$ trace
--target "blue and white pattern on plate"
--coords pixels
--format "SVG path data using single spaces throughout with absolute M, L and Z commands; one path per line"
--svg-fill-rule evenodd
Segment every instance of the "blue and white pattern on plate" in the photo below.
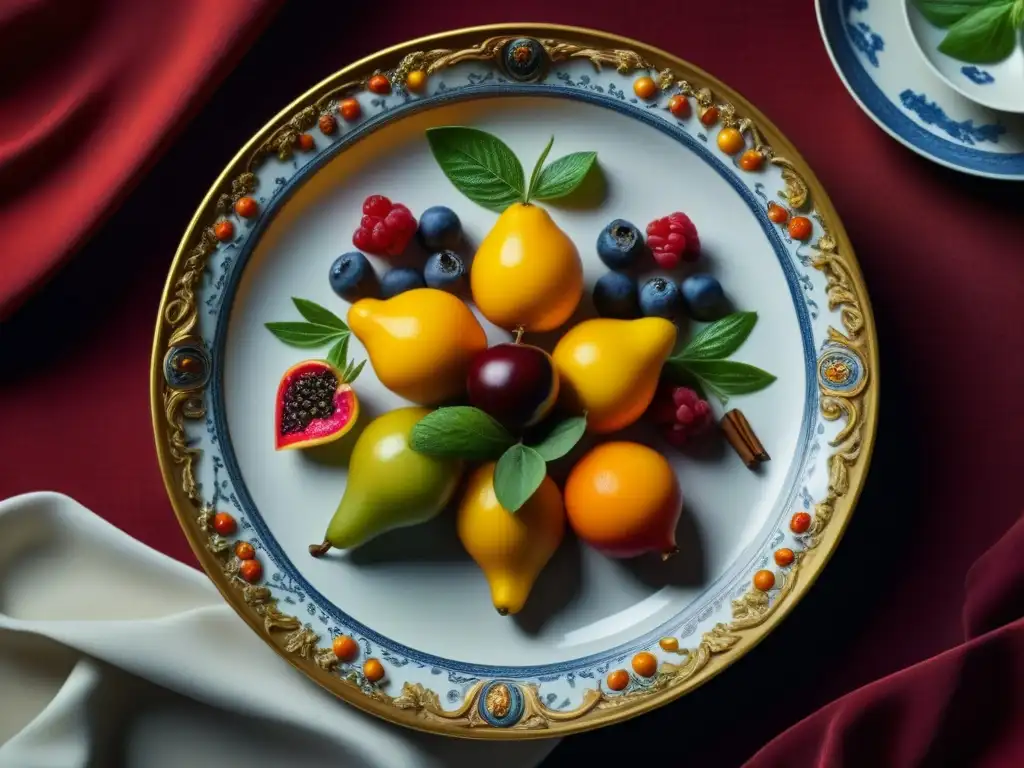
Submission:
M 943 165 L 972 174 L 1007 179 L 1024 180 L 1024 117 L 984 108 L 951 89 L 928 65 L 916 49 L 917 44 L 906 22 L 902 0 L 816 0 L 821 31 L 834 64 L 844 83 L 865 111 L 892 136 L 920 154 Z M 986 71 L 965 67 L 962 75 L 977 84 L 985 80 Z

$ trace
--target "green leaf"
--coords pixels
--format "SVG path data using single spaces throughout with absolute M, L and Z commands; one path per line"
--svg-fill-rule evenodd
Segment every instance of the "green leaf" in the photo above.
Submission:
M 586 429 L 586 416 L 568 418 L 560 422 L 545 436 L 543 440 L 531 447 L 546 461 L 554 461 L 569 453 L 582 437 Z
M 683 350 L 673 357 L 686 360 L 719 359 L 727 357 L 738 349 L 748 337 L 756 324 L 758 317 L 756 312 L 737 312 L 729 315 L 708 326 L 695 336 Z
M 1010 16 L 1010 22 L 1014 29 L 1020 29 L 1024 28 L 1024 0 L 1015 0 Z
M 454 406 L 437 409 L 420 420 L 413 429 L 410 444 L 413 450 L 430 455 L 462 458 L 469 460 L 493 460 L 516 442 L 512 435 L 500 424 L 480 409 L 467 406 Z
M 340 338 L 338 342 L 333 345 L 327 355 L 327 362 L 335 368 L 344 371 L 347 369 L 347 351 L 351 334 L 347 333 Z
M 344 380 L 347 384 L 351 384 L 358 378 L 366 364 L 366 360 L 365 359 L 353 367 L 351 362 L 349 368 L 347 368 L 344 376 Z
M 546 475 L 546 462 L 539 452 L 530 447 L 517 443 L 506 450 L 499 459 L 495 468 L 493 483 L 496 496 L 502 507 L 511 513 L 517 512 L 530 498 L 542 483 Z
M 707 389 L 718 397 L 724 404 L 729 395 L 746 394 L 764 389 L 776 380 L 775 376 L 759 368 L 745 363 L 726 360 L 680 360 L 675 362 L 697 377 Z
M 348 328 L 344 321 L 325 308 L 309 300 L 293 297 L 293 301 L 300 314 L 308 321 L 313 324 L 334 328 L 340 331 L 348 331 Z
M 537 185 L 537 182 L 547 157 L 553 144 L 554 136 L 552 136 L 539 157 L 532 172 L 524 202 L 528 202 L 532 197 Z
M 580 152 L 567 155 L 555 161 L 543 169 L 533 190 L 532 197 L 538 200 L 551 200 L 563 197 L 569 194 L 581 183 L 596 161 L 597 152 Z
M 449 180 L 468 198 L 489 209 L 500 213 L 511 204 L 525 199 L 524 173 L 521 164 L 510 148 L 493 135 L 481 130 L 464 127 L 451 126 L 427 129 L 427 139 L 434 157 Z
M 312 323 L 300 322 L 273 322 L 264 324 L 278 339 L 289 345 L 300 347 L 319 347 L 337 339 L 349 332 L 336 328 Z
M 1017 41 L 1017 31 L 1012 22 L 1014 5 L 1011 1 L 1003 4 L 983 7 L 952 25 L 939 46 L 941 52 L 961 61 L 979 64 L 993 63 L 1003 60 L 1013 52 Z
M 932 23 L 943 28 L 951 26 L 965 17 L 986 6 L 1006 3 L 1008 0 L 914 0 L 914 4 L 922 14 Z

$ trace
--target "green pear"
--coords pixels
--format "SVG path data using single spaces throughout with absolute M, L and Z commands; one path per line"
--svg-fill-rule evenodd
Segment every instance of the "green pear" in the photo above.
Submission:
M 450 501 L 458 485 L 463 467 L 460 460 L 438 458 L 415 452 L 409 445 L 412 429 L 431 410 L 418 407 L 409 407 L 388 412 L 376 418 L 364 430 L 353 447 L 348 470 L 348 482 L 342 499 L 328 526 L 323 544 L 310 546 L 310 552 L 315 556 L 323 555 L 330 547 L 350 550 L 387 531 L 422 523 L 436 517 Z

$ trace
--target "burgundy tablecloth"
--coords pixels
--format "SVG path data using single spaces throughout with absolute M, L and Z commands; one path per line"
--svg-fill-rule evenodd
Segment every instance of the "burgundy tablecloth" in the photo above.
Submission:
M 192 558 L 167 502 L 155 460 L 148 404 L 149 356 L 159 294 L 179 236 L 211 182 L 241 144 L 295 94 L 356 58 L 403 39 L 460 26 L 516 19 L 586 25 L 649 41 L 719 75 L 761 107 L 798 146 L 819 174 L 848 228 L 869 285 L 882 341 L 882 425 L 870 478 L 850 531 L 819 584 L 777 632 L 700 692 L 641 719 L 566 741 L 551 758 L 555 765 L 576 758 L 633 759 L 666 738 L 686 765 L 738 766 L 781 732 L 844 693 L 898 672 L 818 712 L 758 754 L 754 766 L 1024 765 L 1024 638 L 1021 565 L 1024 537 L 1020 519 L 1024 373 L 1016 312 L 1024 305 L 1024 195 L 1021 186 L 974 179 L 931 165 L 892 141 L 859 111 L 835 75 L 820 41 L 810 0 L 755 4 L 655 1 L 639 4 L 527 0 L 503 8 L 461 0 L 440 3 L 292 3 L 271 17 L 275 3 L 252 0 L 1 0 L 0 5 L 0 318 L 0 413 L 0 497 L 43 488 L 68 493 L 144 542 L 190 563 Z

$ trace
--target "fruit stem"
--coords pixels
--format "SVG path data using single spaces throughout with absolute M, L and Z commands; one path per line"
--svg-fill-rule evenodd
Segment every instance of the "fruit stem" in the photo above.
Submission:
M 517 344 L 521 343 L 522 338 L 525 332 L 525 328 L 521 325 L 516 327 L 515 334 L 514 343 Z
M 333 547 L 326 539 L 322 543 L 309 545 L 308 550 L 310 555 L 317 558 L 325 555 Z
M 507 616 L 509 612 L 507 608 L 503 607 L 497 607 L 496 609 L 499 615 L 503 616 Z
M 673 557 L 679 553 L 679 547 L 674 547 L 662 553 L 661 558 L 664 563 L 669 560 Z

